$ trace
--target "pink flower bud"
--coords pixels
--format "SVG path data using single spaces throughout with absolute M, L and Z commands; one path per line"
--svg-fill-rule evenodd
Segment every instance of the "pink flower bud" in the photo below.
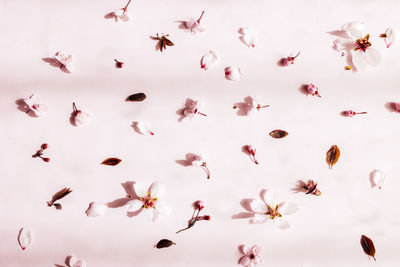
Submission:
M 210 215 L 206 215 L 198 217 L 198 220 L 205 220 L 210 221 L 211 218 Z
M 290 58 L 283 58 L 282 61 L 282 65 L 285 66 L 289 66 L 291 62 L 289 59 Z
M 194 204 L 195 208 L 199 210 L 200 212 L 204 207 L 204 202 L 200 200 L 196 201 Z
M 48 144 L 45 143 L 41 145 L 41 149 L 42 149 L 44 150 L 48 148 Z
M 398 112 L 400 112 L 400 102 L 396 102 L 398 103 L 395 103 L 395 107 Z
M 350 117 L 354 116 L 355 114 L 355 112 L 351 110 L 347 110 L 349 111 L 345 111 L 345 116 Z
M 256 149 L 251 146 L 252 145 L 247 145 L 247 150 L 251 155 L 255 156 Z
M 43 158 L 42 157 L 43 161 L 48 162 L 50 162 L 50 158 Z
M 308 84 L 306 88 L 308 93 L 314 96 L 315 95 L 319 96 L 320 97 L 321 97 L 318 92 L 318 87 L 311 83 L 312 84 Z

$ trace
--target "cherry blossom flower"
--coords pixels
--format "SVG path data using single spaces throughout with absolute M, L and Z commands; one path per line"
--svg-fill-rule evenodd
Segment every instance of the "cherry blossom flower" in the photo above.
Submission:
M 42 160 L 46 162 L 50 162 L 50 158 L 44 157 L 43 156 L 43 152 L 48 148 L 48 144 L 47 143 L 43 143 L 45 144 L 42 144 L 40 149 L 38 150 L 37 151 L 34 155 L 31 156 L 34 158 L 41 158 Z
M 195 202 L 194 205 L 195 209 L 201 211 L 204 207 L 204 202 L 200 200 L 199 200 Z
M 117 22 L 119 19 L 126 22 L 127 21 L 129 21 L 129 18 L 127 14 L 127 9 L 131 2 L 131 0 L 129 0 L 125 7 L 119 9 L 111 13 L 111 16 L 113 16 Z
M 154 222 L 158 219 L 160 215 L 169 215 L 170 211 L 169 207 L 167 207 L 164 203 L 160 202 L 159 197 L 164 193 L 165 189 L 164 185 L 160 184 L 154 181 L 150 187 L 146 187 L 143 183 L 137 182 L 134 186 L 137 195 L 140 199 L 134 199 L 127 202 L 128 208 L 128 212 L 135 212 L 139 210 L 143 210 L 147 215 L 148 219 Z
M 118 68 L 123 68 L 123 67 L 125 63 L 121 61 L 119 61 L 116 59 L 114 59 L 115 63 L 115 67 Z
M 261 250 L 260 246 L 256 245 L 250 246 L 245 245 L 241 245 L 240 247 L 239 245 L 239 252 L 243 255 L 239 260 L 239 264 L 244 266 L 245 267 L 252 267 L 263 262 L 263 260 L 261 256 L 260 255 L 260 250 Z
M 80 126 L 85 124 L 89 121 L 91 117 L 90 114 L 87 113 L 81 110 L 78 110 L 74 102 L 73 104 L 73 116 L 74 122 L 76 126 Z
M 54 56 L 54 57 L 61 65 L 61 69 L 66 71 L 67 72 L 71 73 L 73 70 L 72 62 L 73 58 L 73 56 L 65 53 L 65 52 L 58 51 Z
M 241 41 L 249 47 L 255 48 L 256 39 L 256 35 L 253 29 L 252 29 L 248 27 L 242 27 L 244 28 L 240 28 L 238 32 L 241 34 L 240 39 Z
M 225 70 L 225 77 L 230 80 L 234 81 L 238 81 L 242 78 L 241 77 L 243 74 L 240 68 L 235 66 L 230 66 L 232 67 L 226 67 Z
M 86 261 L 82 259 L 78 259 L 77 257 L 73 256 L 72 255 L 69 259 L 68 264 L 69 267 L 85 267 L 87 266 L 87 262 Z
M 374 185 L 372 186 L 377 186 L 380 190 L 382 187 L 386 182 L 386 177 L 384 173 L 381 170 L 377 169 L 371 173 L 372 180 Z
M 210 215 L 207 215 L 199 216 L 200 211 L 204 208 L 204 204 L 202 201 L 198 200 L 193 203 L 193 207 L 195 208 L 194 212 L 191 218 L 189 219 L 187 227 L 177 231 L 176 234 L 181 233 L 179 232 L 185 231 L 193 227 L 196 223 L 196 222 L 206 220 L 204 221 L 208 221 L 211 219 Z M 195 214 L 196 212 L 197 210 L 197 214 Z
M 255 111 L 259 111 L 264 108 L 269 107 L 269 105 L 263 105 L 259 103 L 258 99 L 254 97 L 249 96 L 244 99 L 244 103 L 238 103 L 241 104 L 245 104 L 241 107 L 239 106 L 240 109 L 243 109 L 246 113 L 247 116 L 253 115 Z M 235 105 L 234 104 L 233 109 L 235 109 L 239 107 Z
M 154 135 L 154 133 L 151 129 L 151 127 L 149 123 L 145 121 L 139 120 L 134 122 L 133 121 L 133 126 L 137 132 L 143 135 Z
M 312 84 L 308 84 L 306 87 L 308 94 L 312 94 L 310 95 L 314 96 L 317 95 L 315 96 L 322 97 L 319 94 L 318 89 L 319 91 L 318 87 L 311 83 Z
M 217 64 L 219 60 L 219 56 L 218 52 L 214 51 L 210 51 L 202 57 L 201 62 L 201 68 L 205 70 L 207 70 L 211 68 L 213 66 Z
M 286 229 L 290 227 L 288 223 L 285 219 L 286 215 L 290 215 L 295 213 L 298 209 L 297 205 L 293 203 L 276 202 L 274 193 L 270 190 L 262 190 L 260 194 L 263 201 L 258 200 L 254 199 L 250 202 L 250 206 L 251 210 L 255 213 L 253 218 L 249 221 L 252 223 L 263 223 L 268 221 L 272 221 L 275 225 L 281 229 Z
M 281 59 L 280 63 L 281 65 L 286 67 L 287 66 L 291 66 L 289 65 L 294 64 L 295 59 L 300 55 L 300 52 L 299 52 L 294 56 L 290 55 L 289 57 L 283 58 Z
M 192 118 L 196 115 L 198 114 L 203 116 L 207 116 L 207 115 L 199 111 L 202 106 L 202 102 L 200 101 L 196 101 L 192 100 L 194 101 L 188 101 L 185 105 L 182 111 L 183 116 L 188 118 Z
M 192 157 L 191 162 L 192 166 L 196 167 L 200 167 L 204 169 L 207 174 L 207 179 L 210 179 L 210 172 L 207 166 L 206 160 L 205 162 L 203 158 L 201 155 L 193 155 L 193 159 Z
M 256 150 L 253 146 L 249 145 L 247 145 L 246 148 L 247 152 L 248 152 L 251 159 L 255 164 L 259 164 L 256 158 L 255 157 Z
M 25 98 L 24 101 L 29 108 L 26 112 L 27 113 L 31 112 L 32 111 L 35 115 L 39 117 L 43 115 L 47 112 L 48 109 L 46 105 L 42 104 L 41 103 L 40 96 L 37 94 L 32 94 L 29 98 Z
M 19 245 L 21 246 L 22 250 L 25 250 L 31 244 L 32 240 L 32 233 L 30 229 L 25 228 L 21 228 L 19 232 L 18 239 Z
M 385 33 L 381 34 L 380 36 L 382 39 L 383 37 L 387 47 L 388 48 L 395 42 L 397 34 L 395 30 L 392 28 L 387 28 Z
M 320 196 L 322 194 L 320 190 L 317 187 L 318 183 L 311 179 L 306 182 L 299 180 L 296 186 L 296 188 L 292 189 L 294 191 L 298 193 L 299 192 L 304 192 L 306 195 L 311 194 L 316 196 Z
M 338 51 L 343 55 L 347 53 L 351 53 L 353 63 L 356 68 L 362 70 L 368 65 L 375 66 L 379 64 L 381 60 L 381 56 L 378 50 L 372 47 L 372 44 L 369 39 L 370 35 L 368 34 L 363 37 L 361 32 L 363 28 L 363 23 L 359 22 L 351 22 L 344 24 L 341 30 L 347 34 L 347 38 L 335 39 L 333 48 Z
M 349 111 L 344 111 L 344 116 L 348 117 L 352 117 L 359 114 L 367 114 L 367 112 L 356 112 L 352 110 L 347 110 Z
M 203 10 L 201 14 L 201 15 L 197 20 L 193 18 L 191 18 L 187 21 L 185 23 L 186 29 L 190 31 L 193 35 L 194 34 L 200 33 L 205 31 L 205 29 L 200 23 L 201 20 L 205 12 Z
M 108 206 L 106 205 L 108 204 L 93 202 L 92 201 L 89 205 L 89 206 L 85 213 L 86 213 L 88 217 L 94 217 L 103 216 Z

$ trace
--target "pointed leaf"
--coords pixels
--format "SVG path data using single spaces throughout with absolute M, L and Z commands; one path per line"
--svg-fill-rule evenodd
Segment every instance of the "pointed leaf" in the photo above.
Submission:
M 271 132 L 270 131 L 269 135 L 274 138 L 278 138 L 277 139 L 286 137 L 288 134 L 289 133 L 283 130 L 275 130 Z
M 137 102 L 142 101 L 146 99 L 146 95 L 143 93 L 135 93 L 137 94 L 133 94 L 129 96 L 126 100 L 128 101 L 132 101 Z
M 161 240 L 157 243 L 155 247 L 159 249 L 162 248 L 171 247 L 169 246 L 175 245 L 177 244 L 172 241 L 167 239 L 163 239 Z
M 119 164 L 122 160 L 118 158 L 108 158 L 104 160 L 101 164 L 110 166 L 114 166 Z
M 363 249 L 366 254 L 374 258 L 375 262 L 376 261 L 375 256 L 375 252 L 376 252 L 373 241 L 371 239 L 364 235 L 362 235 L 361 238 L 360 242 Z
M 337 163 L 338 160 L 340 155 L 340 151 L 338 147 L 336 145 L 332 145 L 330 149 L 327 151 L 326 156 L 326 161 L 328 164 L 330 169 L 333 165 Z
M 61 209 L 61 205 L 59 204 L 55 204 L 53 203 L 60 199 L 61 199 L 73 191 L 69 188 L 64 188 L 62 189 L 53 195 L 52 200 L 48 202 L 48 206 L 50 207 L 54 205 L 56 208 L 57 209 Z

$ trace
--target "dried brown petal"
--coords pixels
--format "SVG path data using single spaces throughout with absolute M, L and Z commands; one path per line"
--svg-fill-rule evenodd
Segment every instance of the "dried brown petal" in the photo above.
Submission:
M 167 239 L 163 239 L 161 240 L 157 243 L 155 247 L 159 249 L 162 248 L 170 247 L 171 245 L 175 245 L 177 244 L 172 241 Z
M 114 166 L 119 164 L 122 160 L 117 158 L 108 158 L 104 160 L 101 164 L 107 165 L 110 166 Z
M 287 136 L 288 134 L 289 133 L 283 130 L 275 130 L 271 132 L 270 131 L 269 135 L 274 138 L 283 138 Z
M 146 95 L 143 93 L 135 93 L 137 94 L 133 94 L 129 96 L 126 100 L 128 101 L 132 101 L 137 102 L 142 101 L 146 99 Z
M 47 203 L 49 207 L 54 206 L 57 208 L 55 209 L 61 210 L 62 207 L 61 204 L 57 203 L 55 203 L 56 201 L 61 199 L 66 196 L 73 191 L 69 188 L 64 188 L 62 189 L 53 195 L 52 200 L 48 202 Z
M 362 234 L 360 242 L 363 249 L 366 254 L 372 257 L 376 262 L 375 256 L 375 252 L 376 252 L 373 241 L 369 238 Z
M 330 149 L 327 151 L 326 156 L 326 161 L 328 164 L 330 169 L 332 166 L 336 164 L 338 160 L 340 155 L 340 151 L 338 147 L 336 145 L 332 145 Z

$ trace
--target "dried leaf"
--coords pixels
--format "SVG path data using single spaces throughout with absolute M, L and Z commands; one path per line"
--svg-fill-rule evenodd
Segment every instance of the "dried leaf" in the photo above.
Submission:
M 326 156 L 326 161 L 328 164 L 330 169 L 332 166 L 336 164 L 338 160 L 340 155 L 340 151 L 338 147 L 336 145 L 332 145 L 330 149 L 327 151 Z
M 283 138 L 287 136 L 288 134 L 289 133 L 283 130 L 275 130 L 271 132 L 270 131 L 269 135 L 274 138 Z
M 165 45 L 170 46 L 174 46 L 174 43 L 164 36 L 163 38 L 164 40 L 164 50 L 166 48 Z
M 110 166 L 114 166 L 119 164 L 122 160 L 117 158 L 108 158 L 104 160 L 101 164 L 107 165 Z
M 54 205 L 57 208 L 55 209 L 60 209 L 62 208 L 61 204 L 55 203 L 57 200 L 61 199 L 73 191 L 69 189 L 71 188 L 63 188 L 63 189 L 59 191 L 55 194 L 53 196 L 51 201 L 47 202 L 48 206 L 50 207 Z
M 142 101 L 146 99 L 146 95 L 143 93 L 138 93 L 130 95 L 127 99 L 127 101 L 132 101 L 137 102 Z
M 155 247 L 159 249 L 162 248 L 170 247 L 171 245 L 175 245 L 177 244 L 172 241 L 167 239 L 163 239 L 161 240 L 157 243 Z
M 31 229 L 21 228 L 19 232 L 18 239 L 19 245 L 21 246 L 22 250 L 24 250 L 31 244 L 32 238 Z
M 363 249 L 366 254 L 372 257 L 376 261 L 375 257 L 375 253 L 376 251 L 372 240 L 364 235 L 362 235 L 361 238 L 360 242 Z

